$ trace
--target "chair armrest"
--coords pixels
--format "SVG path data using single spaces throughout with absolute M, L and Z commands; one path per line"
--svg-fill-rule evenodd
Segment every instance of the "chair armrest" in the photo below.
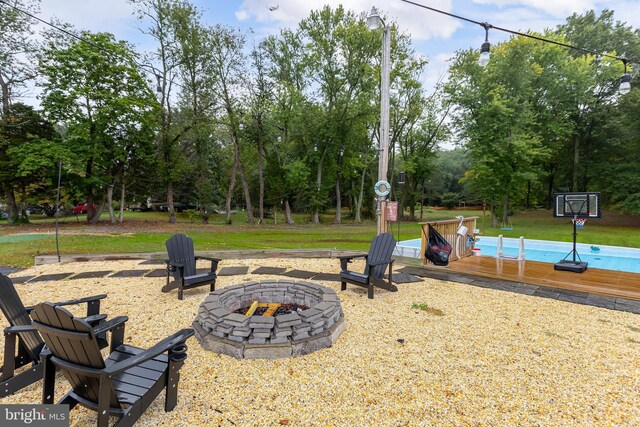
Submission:
M 194 334 L 193 329 L 185 328 L 166 338 L 147 350 L 144 351 L 134 356 L 113 364 L 105 368 L 103 372 L 108 375 L 113 375 L 140 364 L 157 356 L 182 343 Z
M 200 259 L 203 260 L 207 260 L 211 262 L 210 272 L 214 272 L 217 270 L 218 264 L 221 260 L 221 259 L 211 257 L 203 256 L 196 256 L 195 259 L 196 261 Z
M 348 255 L 340 256 L 336 257 L 341 260 L 350 260 L 356 258 L 367 258 L 369 254 L 365 253 L 364 254 Z
M 214 262 L 218 262 L 222 261 L 222 259 L 205 256 L 196 256 L 195 259 L 197 260 L 199 259 L 206 260 Z
M 86 321 L 88 324 L 96 323 L 107 318 L 108 317 L 107 314 L 97 314 L 95 315 L 88 316 L 82 319 Z
M 73 305 L 91 302 L 97 301 L 105 298 L 108 296 L 105 294 L 99 294 L 101 295 L 97 295 L 83 298 L 52 303 L 55 305 L 60 306 Z
M 128 320 L 128 316 L 119 316 L 112 319 L 101 324 L 93 329 L 94 334 L 98 335 L 98 334 L 106 332 L 114 328 L 123 324 Z
M 34 326 L 30 325 L 17 325 L 15 326 L 11 326 L 4 328 L 4 332 L 6 336 L 7 333 L 16 333 L 18 334 L 28 332 L 36 332 L 36 330 Z
M 336 257 L 340 260 L 341 266 L 341 270 L 347 272 L 348 268 L 347 264 L 352 262 L 353 259 L 358 258 L 362 258 L 367 259 L 368 255 L 368 254 L 364 253 L 366 254 L 347 255 L 343 256 L 340 256 Z
M 185 266 L 183 262 L 179 262 L 175 261 L 165 260 L 167 264 L 167 274 L 169 277 L 169 274 L 176 271 L 177 270 L 179 270 L 179 273 L 183 278 L 184 274 L 184 270 Z

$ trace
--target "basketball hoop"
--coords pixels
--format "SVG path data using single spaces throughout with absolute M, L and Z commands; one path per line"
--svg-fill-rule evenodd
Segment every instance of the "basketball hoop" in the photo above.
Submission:
M 587 218 L 575 218 L 577 219 L 572 219 L 572 221 L 575 225 L 577 229 L 583 229 L 585 225 Z

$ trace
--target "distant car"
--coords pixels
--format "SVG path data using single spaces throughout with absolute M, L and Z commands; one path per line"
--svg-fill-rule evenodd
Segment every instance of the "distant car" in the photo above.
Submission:
M 44 210 L 42 206 L 36 205 L 28 205 L 25 211 L 27 215 L 38 214 L 43 214 L 44 212 Z
M 76 215 L 82 214 L 86 214 L 88 210 L 88 206 L 86 202 L 81 202 L 83 203 L 78 203 L 73 209 L 73 214 Z M 93 207 L 94 211 L 96 209 L 95 205 L 94 203 Z

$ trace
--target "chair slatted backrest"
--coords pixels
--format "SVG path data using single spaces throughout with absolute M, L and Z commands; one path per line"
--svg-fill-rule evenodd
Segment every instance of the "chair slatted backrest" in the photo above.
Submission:
M 196 274 L 196 266 L 193 240 L 184 234 L 176 234 L 166 241 L 166 246 L 170 262 L 179 262 L 184 264 L 184 276 L 191 276 Z M 179 279 L 179 271 L 173 274 L 176 279 Z
M 31 319 L 17 292 L 13 283 L 10 278 L 4 275 L 0 274 L 0 307 L 7 320 L 11 326 L 28 326 L 32 325 Z M 44 341 L 36 331 L 20 333 L 20 343 L 32 360 L 39 362 L 39 355 L 44 345 Z
M 92 328 L 85 320 L 74 318 L 70 312 L 62 307 L 56 306 L 51 303 L 41 303 L 32 311 L 33 324 L 40 333 L 51 352 L 54 356 L 77 366 L 98 369 L 102 369 L 106 367 L 98 342 Z M 99 377 L 83 375 L 77 371 L 70 371 L 61 366 L 61 369 L 77 395 L 90 401 L 97 403 L 99 396 Z M 111 391 L 110 406 L 115 407 L 121 407 L 112 387 Z
M 391 233 L 382 233 L 373 239 L 369 250 L 364 274 L 369 274 L 369 264 L 372 263 L 387 262 L 385 263 L 374 267 L 374 272 L 373 277 L 377 279 L 382 279 L 383 277 L 396 245 L 396 241 Z

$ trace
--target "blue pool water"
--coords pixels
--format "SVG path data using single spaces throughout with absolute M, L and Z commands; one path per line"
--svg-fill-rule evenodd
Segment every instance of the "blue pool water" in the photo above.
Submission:
M 588 263 L 590 268 L 595 268 L 640 273 L 640 249 L 612 246 L 585 244 L 577 243 L 577 251 L 581 260 Z M 525 259 L 535 261 L 551 263 L 555 263 L 563 259 L 572 249 L 572 243 L 525 239 Z M 474 247 L 479 248 L 482 255 L 495 257 L 497 250 L 497 237 L 480 236 Z M 503 238 L 503 254 L 510 256 L 518 256 L 518 239 L 512 238 Z M 405 247 L 420 256 L 421 239 L 412 240 L 399 242 L 398 247 Z

